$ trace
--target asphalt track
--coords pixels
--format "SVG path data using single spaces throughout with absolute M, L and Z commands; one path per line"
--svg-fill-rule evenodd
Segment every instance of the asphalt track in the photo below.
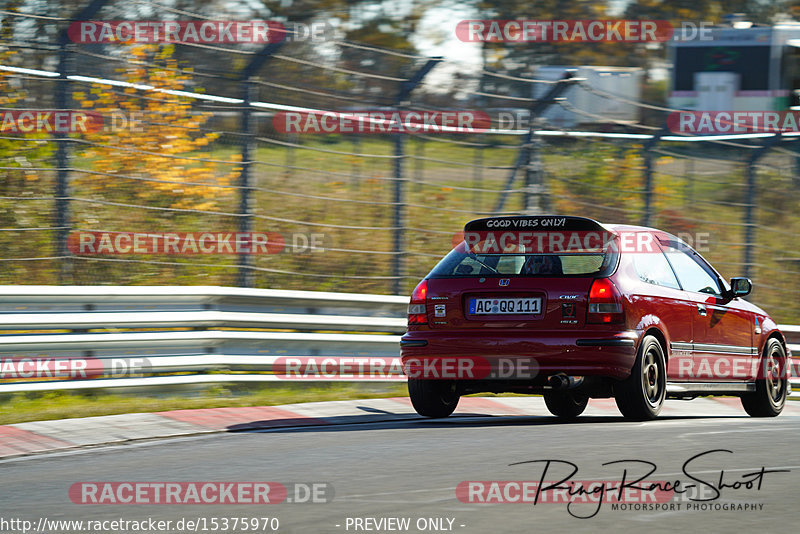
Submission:
M 206 532 L 214 532 L 209 522 L 213 518 L 279 518 L 279 532 L 444 532 L 448 529 L 417 529 L 419 518 L 444 518 L 452 520 L 452 531 L 467 533 L 500 532 L 592 532 L 628 529 L 656 532 L 782 532 L 800 520 L 796 489 L 800 480 L 800 416 L 785 414 L 775 419 L 755 419 L 742 416 L 671 416 L 644 423 L 626 422 L 616 416 L 586 416 L 573 423 L 560 423 L 548 416 L 511 416 L 489 417 L 459 415 L 443 420 L 420 419 L 203 435 L 73 450 L 0 461 L 0 518 L 28 519 L 38 524 L 39 519 L 102 520 L 170 520 L 206 518 Z M 682 470 L 688 459 L 713 449 L 727 449 L 688 462 L 688 473 L 706 482 L 682 497 L 709 498 L 722 470 L 725 484 L 752 479 L 762 467 L 789 471 L 763 474 L 760 487 L 723 488 L 719 497 L 707 503 L 710 509 L 686 509 L 688 503 L 677 496 L 671 501 L 682 506 L 673 510 L 614 510 L 611 503 L 574 505 L 568 510 L 564 503 L 473 504 L 459 501 L 454 490 L 461 481 L 540 480 L 543 463 L 518 463 L 549 459 L 574 463 L 580 471 L 571 480 L 620 480 L 626 466 L 632 476 L 645 468 L 641 463 L 602 465 L 615 460 L 647 460 L 657 465 L 655 473 L 646 480 L 681 480 L 684 485 L 691 481 Z M 330 503 L 247 505 L 82 505 L 71 503 L 67 489 L 77 481 L 238 481 L 325 482 L 331 484 L 336 494 Z M 353 518 L 411 518 L 408 530 L 354 529 Z M 566 475 L 567 464 L 553 463 L 548 474 Z M 754 510 L 727 510 L 731 505 L 749 505 Z M 20 532 L 7 526 L 2 532 Z M 46 532 L 67 532 L 50 527 Z

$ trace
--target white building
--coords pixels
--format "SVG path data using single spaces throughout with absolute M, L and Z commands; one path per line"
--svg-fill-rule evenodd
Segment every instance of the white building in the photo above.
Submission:
M 793 91 L 800 88 L 800 24 L 791 23 L 767 27 L 723 27 L 707 28 L 690 40 L 680 40 L 680 33 L 668 44 L 668 55 L 672 66 L 668 99 L 669 106 L 674 108 L 709 111 L 780 111 L 798 103 Z
M 533 75 L 535 79 L 553 81 L 561 79 L 567 69 L 575 69 L 574 77 L 582 78 L 586 80 L 579 85 L 568 88 L 562 97 L 566 98 L 568 106 L 550 105 L 543 115 L 551 127 L 570 129 L 582 124 L 592 125 L 603 124 L 634 123 L 639 121 L 640 109 L 632 103 L 641 100 L 642 79 L 644 75 L 643 69 L 636 67 L 588 66 L 569 67 L 558 66 L 543 66 L 537 68 Z M 552 85 L 546 83 L 533 83 L 532 98 L 541 98 Z

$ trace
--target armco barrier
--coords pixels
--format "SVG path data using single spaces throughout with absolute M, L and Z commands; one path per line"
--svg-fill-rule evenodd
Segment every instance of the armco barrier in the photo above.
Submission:
M 48 371 L 23 379 L 8 379 L 9 373 L 3 373 L 0 392 L 110 387 L 161 386 L 222 382 L 279 380 L 272 367 L 278 358 L 309 357 L 333 359 L 373 357 L 392 361 L 399 357 L 399 334 L 405 331 L 408 296 L 190 286 L 0 286 L 0 329 L 9 332 L 0 337 L 0 356 L 5 360 L 52 359 L 51 368 L 73 359 L 90 363 L 89 379 L 58 376 L 37 376 Z M 378 376 L 372 380 L 403 380 L 401 373 L 394 376 Z M 330 381 L 338 378 L 322 376 L 320 380 Z
M 92 360 L 100 370 L 87 379 L 71 379 L 57 376 L 8 379 L 8 373 L 1 373 L 0 392 L 147 386 L 161 387 L 222 382 L 281 381 L 273 372 L 273 364 L 281 358 L 294 357 L 342 361 L 377 358 L 387 362 L 387 371 L 370 378 L 359 376 L 358 381 L 396 381 L 405 379 L 398 370 L 399 335 L 405 331 L 408 297 L 365 294 L 191 286 L 0 286 L 0 329 L 9 332 L 0 336 L 0 359 L 50 359 L 61 362 L 72 359 Z M 794 355 L 800 354 L 800 326 L 781 325 Z M 353 379 L 325 374 L 310 380 L 329 381 Z M 158 331 L 134 331 L 139 328 Z

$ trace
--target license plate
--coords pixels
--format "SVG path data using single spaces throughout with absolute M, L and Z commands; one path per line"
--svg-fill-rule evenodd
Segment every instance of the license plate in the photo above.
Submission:
M 492 314 L 537 314 L 541 313 L 541 298 L 471 298 L 469 302 L 469 314 L 473 315 Z

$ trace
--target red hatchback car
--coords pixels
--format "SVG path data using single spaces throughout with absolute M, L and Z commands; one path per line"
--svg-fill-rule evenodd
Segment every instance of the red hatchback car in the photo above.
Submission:
M 750 416 L 776 416 L 782 411 L 789 389 L 789 350 L 775 322 L 760 308 L 742 299 L 753 288 L 748 278 L 733 278 L 729 285 L 697 252 L 673 235 L 651 228 L 623 225 L 604 225 L 585 217 L 517 216 L 479 219 L 465 225 L 464 238 L 415 288 L 409 305 L 408 330 L 400 342 L 411 401 L 419 415 L 444 418 L 454 411 L 461 395 L 482 392 L 541 393 L 550 412 L 566 420 L 581 415 L 590 398 L 614 398 L 624 417 L 639 421 L 657 417 L 666 398 L 692 399 L 698 396 L 737 395 Z

